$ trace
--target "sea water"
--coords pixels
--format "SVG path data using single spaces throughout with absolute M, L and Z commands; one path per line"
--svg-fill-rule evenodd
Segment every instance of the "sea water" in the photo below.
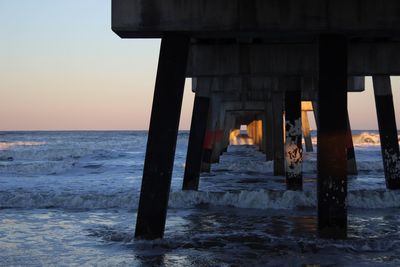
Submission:
M 165 235 L 165 239 L 152 241 L 139 241 L 134 239 L 134 229 L 148 132 L 0 132 L 0 266 L 305 266 L 309 265 L 336 266 L 400 266 L 400 192 L 386 190 L 380 149 L 379 136 L 376 131 L 354 131 L 353 136 L 359 172 L 359 176 L 349 176 L 348 210 L 348 240 L 320 240 L 316 234 L 316 152 L 304 153 L 304 192 L 285 191 L 284 177 L 275 177 L 272 172 L 273 164 L 264 160 L 265 156 L 253 145 L 230 146 L 218 164 L 213 165 L 210 173 L 201 175 L 199 192 L 181 192 L 188 138 L 188 132 L 180 132 L 178 138 Z M 314 135 L 313 140 L 315 152 L 316 139 Z

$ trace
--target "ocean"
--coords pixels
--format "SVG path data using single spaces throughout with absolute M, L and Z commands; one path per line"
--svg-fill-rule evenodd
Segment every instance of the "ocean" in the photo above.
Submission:
M 148 132 L 141 131 L 129 132 L 0 132 L 0 266 L 319 266 L 400 266 L 400 192 L 386 190 L 380 148 L 378 131 L 353 131 L 359 176 L 349 176 L 348 196 L 349 218 L 348 240 L 324 240 L 316 237 L 316 152 L 304 154 L 304 192 L 285 191 L 284 177 L 273 177 L 272 172 L 272 162 L 266 162 L 256 146 L 250 145 L 230 146 L 218 164 L 213 165 L 210 173 L 201 174 L 199 192 L 181 192 L 188 138 L 188 131 L 179 132 L 165 236 L 163 240 L 147 241 L 134 240 L 134 229 Z M 313 132 L 314 149 L 316 144 L 315 132 Z

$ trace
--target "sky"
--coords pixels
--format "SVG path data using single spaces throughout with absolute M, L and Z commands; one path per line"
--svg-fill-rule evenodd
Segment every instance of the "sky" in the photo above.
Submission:
M 148 129 L 159 52 L 160 40 L 154 39 L 121 39 L 111 31 L 111 0 L 0 0 L 0 130 L 144 130 Z M 367 78 L 367 88 L 364 93 L 349 93 L 349 112 L 353 129 L 377 129 L 377 124 L 371 78 Z M 181 118 L 180 129 L 189 129 L 194 95 L 191 91 L 191 81 L 187 78 Z M 397 125 L 400 125 L 400 79 L 392 77 L 392 81 L 397 120 Z

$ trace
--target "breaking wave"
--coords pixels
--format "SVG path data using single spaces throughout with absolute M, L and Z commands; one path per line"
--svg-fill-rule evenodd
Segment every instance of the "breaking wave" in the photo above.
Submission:
M 35 146 L 44 145 L 47 143 L 45 142 L 24 141 L 17 141 L 15 142 L 0 142 L 0 150 L 4 150 L 19 146 Z
M 169 207 L 178 209 L 193 208 L 200 205 L 225 206 L 248 209 L 283 209 L 316 208 L 316 191 L 285 191 L 259 190 L 257 191 L 217 192 L 186 191 L 172 192 L 170 195 Z M 92 192 L 42 192 L 20 191 L 0 191 L 0 209 L 11 208 L 37 209 L 48 208 L 74 209 L 81 210 L 118 208 L 123 209 L 137 209 L 138 196 L 130 190 L 112 193 Z M 367 209 L 394 208 L 400 208 L 400 192 L 383 190 L 378 191 L 370 190 L 358 190 L 348 192 L 348 206 L 352 208 Z
M 367 132 L 363 132 L 359 134 L 353 134 L 353 142 L 354 146 L 362 147 L 375 146 L 380 146 L 380 135 L 377 133 Z M 312 141 L 315 146 L 317 143 L 317 137 L 312 137 Z M 399 141 L 400 139 L 400 134 L 398 137 Z

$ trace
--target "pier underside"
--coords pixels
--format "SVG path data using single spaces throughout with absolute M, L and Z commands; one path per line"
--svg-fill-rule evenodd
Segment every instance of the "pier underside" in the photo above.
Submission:
M 217 163 L 229 144 L 230 135 L 239 134 L 240 125 L 247 125 L 248 135 L 274 165 L 274 175 L 281 176 L 286 182 L 287 190 L 303 190 L 302 168 L 303 154 L 313 150 L 307 116 L 307 112 L 314 112 L 318 129 L 317 162 L 318 235 L 322 238 L 347 238 L 347 175 L 358 174 L 348 114 L 347 93 L 365 91 L 364 76 L 373 76 L 375 96 L 387 189 L 400 189 L 399 149 L 390 80 L 390 75 L 400 75 L 400 2 L 396 0 L 379 1 L 375 0 L 366 1 L 292 0 L 283 1 L 269 0 L 198 0 L 192 1 L 156 0 L 112 0 L 112 30 L 122 38 L 162 38 L 142 185 L 135 237 L 141 239 L 163 238 L 184 83 L 186 77 L 192 78 L 195 98 L 183 184 L 183 190 L 198 190 L 200 172 L 209 171 L 211 164 Z M 302 142 L 303 134 L 305 139 L 304 153 Z

